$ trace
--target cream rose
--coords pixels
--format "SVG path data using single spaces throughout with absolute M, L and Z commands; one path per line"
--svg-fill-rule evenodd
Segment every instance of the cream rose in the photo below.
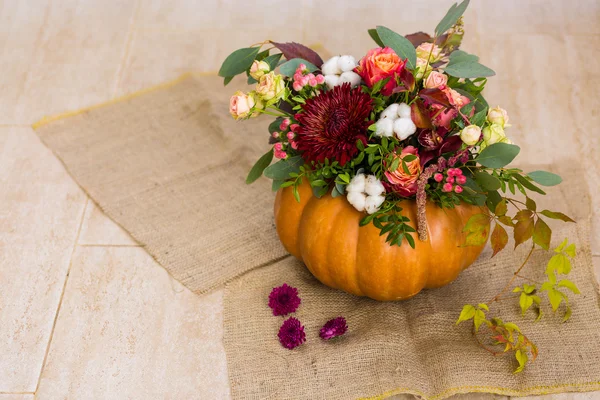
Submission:
M 497 124 L 504 128 L 508 126 L 509 117 L 508 116 L 507 111 L 499 107 L 489 109 L 487 117 L 488 121 L 493 124 Z
M 284 93 L 285 85 L 281 76 L 282 75 L 277 75 L 276 76 L 274 72 L 270 72 L 260 77 L 260 78 L 256 88 L 256 91 L 261 98 L 266 101 L 275 101 L 282 97 Z
M 421 43 L 416 49 L 417 58 L 421 58 L 425 60 L 429 60 L 430 63 L 434 63 L 440 60 L 442 55 L 442 49 L 438 46 L 431 43 Z
M 469 125 L 462 130 L 460 134 L 461 140 L 467 145 L 472 146 L 476 144 L 479 140 L 481 136 L 481 128 L 476 125 Z

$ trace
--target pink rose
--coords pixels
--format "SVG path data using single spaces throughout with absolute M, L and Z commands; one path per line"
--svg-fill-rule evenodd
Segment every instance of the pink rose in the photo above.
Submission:
M 447 87 L 444 91 L 448 99 L 453 106 L 460 110 L 461 108 L 470 103 L 470 99 L 467 97 L 462 95 L 458 92 L 453 89 Z
M 445 106 L 438 104 L 431 104 L 431 110 L 430 115 L 432 119 L 432 123 L 436 126 L 443 127 L 449 130 L 451 121 L 458 116 L 458 112 L 454 109 L 450 108 L 446 108 Z
M 408 155 L 415 155 L 416 159 L 406 162 L 409 171 L 408 175 L 405 171 L 401 163 L 396 171 L 386 171 L 385 175 L 389 184 L 386 184 L 386 189 L 399 195 L 405 197 L 409 197 L 417 193 L 417 180 L 422 170 L 418 153 L 416 148 L 412 146 L 407 146 L 402 150 L 401 154 L 396 157 L 402 159 Z
M 438 88 L 443 89 L 447 84 L 448 79 L 447 75 L 444 74 L 436 71 L 432 71 L 427 78 L 424 84 L 424 87 L 430 89 L 434 88 Z
M 251 110 L 254 106 L 255 102 L 253 97 L 240 91 L 236 91 L 230 99 L 229 111 L 233 118 L 237 120 L 245 118 L 249 116 Z
M 391 95 L 394 88 L 398 86 L 397 79 L 404 68 L 407 60 L 402 60 L 390 47 L 384 48 L 376 48 L 371 50 L 361 59 L 358 67 L 354 71 L 359 74 L 368 87 L 373 87 L 374 84 L 386 78 L 390 78 L 380 93 L 387 96 Z

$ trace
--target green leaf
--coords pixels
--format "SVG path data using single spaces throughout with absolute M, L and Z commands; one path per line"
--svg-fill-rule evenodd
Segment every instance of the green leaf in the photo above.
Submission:
M 233 76 L 229 76 L 224 78 L 224 86 L 227 86 L 231 81 L 234 77 Z
M 508 210 L 507 203 L 506 199 L 502 199 L 496 206 L 494 213 L 497 217 L 500 217 L 505 216 Z
M 479 60 L 479 56 L 473 55 L 461 50 L 456 50 L 450 54 L 449 63 L 449 65 L 458 63 L 463 62 L 476 62 Z
M 285 180 L 273 180 L 272 185 L 272 191 L 274 192 L 278 191 L 281 186 L 285 183 Z
M 465 305 L 462 310 L 458 319 L 455 324 L 459 324 L 461 322 L 466 321 L 472 319 L 475 315 L 476 309 L 471 305 Z
M 484 124 L 486 120 L 488 111 L 487 107 L 480 111 L 475 114 L 474 115 L 470 120 L 471 124 L 476 125 L 482 127 Z
M 545 195 L 546 193 L 542 190 L 536 186 L 531 183 L 527 178 L 517 173 L 512 175 L 516 180 L 526 188 L 531 191 L 532 191 Z
M 565 322 L 569 320 L 572 315 L 572 313 L 571 308 L 567 306 L 567 309 L 563 318 L 563 321 L 561 322 Z
M 462 16 L 469 4 L 469 0 L 465 0 L 459 4 L 455 3 L 448 11 L 446 14 L 438 24 L 435 29 L 435 35 L 440 36 L 454 25 L 458 20 Z
M 519 364 L 519 366 L 514 372 L 515 374 L 518 373 L 522 372 L 526 365 L 528 361 L 528 357 L 526 352 L 521 350 L 517 350 L 515 353 L 515 357 Z
M 531 198 L 527 197 L 526 198 L 526 205 L 527 209 L 528 209 L 534 212 L 536 211 L 537 207 L 536 203 Z
M 533 242 L 541 247 L 546 250 L 549 250 L 550 240 L 551 242 L 551 236 L 552 232 L 548 225 L 540 218 L 538 218 L 535 224 L 533 235 Z
M 484 171 L 478 171 L 473 174 L 474 179 L 479 185 L 479 186 L 487 191 L 492 191 L 500 189 L 501 187 L 500 181 L 495 177 L 491 175 Z
M 562 213 L 548 210 L 545 210 L 541 211 L 541 214 L 549 218 L 561 220 L 565 222 L 575 222 L 574 220 Z
M 545 186 L 554 186 L 559 184 L 562 182 L 562 178 L 558 175 L 549 172 L 543 171 L 534 171 L 527 174 L 529 177 L 539 184 Z
M 487 304 L 483 303 L 479 303 L 478 306 L 481 309 L 486 309 L 484 310 L 489 311 L 489 308 Z
M 305 64 L 309 72 L 313 72 L 319 69 L 315 65 L 303 59 L 299 58 L 294 58 L 280 65 L 280 73 L 285 76 L 292 77 L 295 73 L 297 69 L 300 64 Z
M 416 67 L 416 50 L 410 41 L 403 36 L 383 26 L 377 26 L 376 29 L 378 35 L 384 45 L 393 49 L 397 55 L 404 59 L 407 59 L 408 67 L 414 70 Z
M 489 168 L 501 168 L 509 164 L 519 154 L 520 150 L 519 146 L 503 143 L 495 143 L 485 148 L 475 160 L 482 165 Z
M 560 305 L 560 304 L 563 300 L 563 297 L 560 292 L 559 292 L 554 289 L 551 289 L 547 291 L 548 297 L 552 307 L 553 311 L 556 311 Z
M 229 78 L 244 72 L 250 68 L 260 49 L 257 47 L 252 48 L 242 48 L 235 51 L 228 56 L 223 63 L 218 73 L 219 76 Z
M 522 313 L 522 315 L 524 315 L 526 311 L 530 308 L 533 303 L 533 299 L 524 292 L 522 292 L 519 299 L 519 303 Z
M 299 156 L 295 156 L 289 158 L 285 160 L 281 160 L 271 165 L 264 170 L 263 174 L 268 178 L 275 180 L 284 180 L 289 178 L 290 173 L 297 173 L 302 165 L 304 164 L 304 160 Z
M 475 313 L 474 317 L 474 321 L 475 331 L 477 332 L 481 324 L 486 320 L 484 312 L 480 310 L 476 310 Z
M 369 28 L 368 33 L 373 40 L 374 40 L 377 45 L 381 47 L 385 47 L 378 34 L 376 29 L 370 29 Z
M 249 173 L 246 179 L 246 184 L 250 184 L 257 180 L 261 176 L 263 172 L 270 164 L 272 160 L 273 156 L 273 149 L 270 149 L 269 151 L 259 158 L 259 159 L 252 168 Z
M 444 71 L 448 74 L 455 77 L 462 78 L 474 78 L 494 76 L 495 72 L 491 69 L 477 62 L 468 61 L 464 61 L 447 66 Z
M 275 69 L 278 65 L 281 58 L 283 54 L 282 53 L 278 53 L 276 54 L 270 55 L 266 57 L 263 61 L 264 61 L 269 65 L 271 71 L 275 70 Z
M 580 291 L 576 285 L 576 284 L 570 281 L 565 279 L 558 282 L 558 287 L 563 287 L 568 289 L 575 294 L 580 294 Z

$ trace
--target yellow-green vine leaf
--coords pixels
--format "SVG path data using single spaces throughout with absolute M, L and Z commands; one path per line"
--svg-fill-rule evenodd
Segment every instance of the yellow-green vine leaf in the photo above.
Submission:
M 565 279 L 558 282 L 558 287 L 563 287 L 568 289 L 575 294 L 580 294 L 580 291 L 576 285 L 576 284 L 569 280 L 567 280 Z
M 514 372 L 515 374 L 518 373 L 522 372 L 526 365 L 528 361 L 528 357 L 526 352 L 521 350 L 517 350 L 515 353 L 515 357 L 519 364 L 519 366 Z
M 475 315 L 476 309 L 471 305 L 465 305 L 462 310 L 458 319 L 456 322 L 456 324 L 472 319 Z

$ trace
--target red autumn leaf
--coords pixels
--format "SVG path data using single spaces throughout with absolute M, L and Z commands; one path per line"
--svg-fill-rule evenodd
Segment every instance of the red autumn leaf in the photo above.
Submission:
M 490 241 L 493 251 L 492 257 L 494 256 L 505 247 L 508 242 L 508 235 L 506 231 L 500 224 L 496 224 L 494 229 L 491 235 Z
M 406 90 L 413 92 L 415 85 L 415 80 L 414 76 L 412 72 L 406 68 L 403 68 L 401 72 L 399 77 L 400 81 Z
M 428 34 L 424 32 L 416 32 L 416 33 L 405 35 L 405 38 L 409 40 L 413 45 L 416 49 L 419 45 L 425 42 L 427 42 L 431 40 L 431 36 Z
M 515 248 L 522 243 L 528 240 L 532 237 L 534 229 L 534 225 L 533 214 L 530 210 L 521 210 L 516 214 L 515 219 L 517 221 L 515 225 L 514 230 Z
M 419 97 L 433 104 L 438 104 L 442 105 L 446 107 L 451 107 L 448 98 L 444 92 L 437 88 L 430 89 L 422 89 L 419 93 Z
M 421 100 L 417 99 L 416 101 L 412 103 L 411 108 L 411 119 L 415 124 L 417 128 L 422 128 L 429 129 L 433 128 L 429 114 Z
M 271 41 L 272 44 L 282 52 L 284 57 L 288 60 L 295 58 L 300 58 L 305 60 L 311 63 L 320 68 L 322 66 L 323 62 L 322 58 L 313 50 L 301 44 L 294 42 L 280 43 Z

